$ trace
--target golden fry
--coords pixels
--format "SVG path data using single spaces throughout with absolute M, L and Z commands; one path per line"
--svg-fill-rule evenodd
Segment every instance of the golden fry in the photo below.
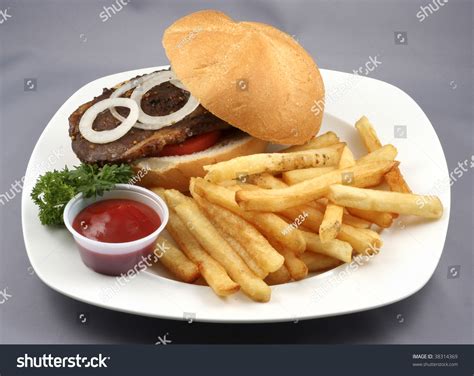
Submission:
M 289 185 L 293 185 L 301 182 L 307 180 L 324 175 L 337 169 L 336 167 L 317 167 L 313 168 L 300 169 L 284 172 L 282 174 L 282 178 L 285 183 Z
M 224 268 L 217 262 L 204 250 L 196 239 L 191 233 L 183 222 L 170 207 L 169 221 L 166 227 L 167 230 L 189 259 L 198 265 L 201 274 L 208 284 L 215 292 L 218 296 L 227 296 L 236 292 L 240 289 L 238 284 L 231 280 Z
M 327 242 L 323 243 L 318 235 L 310 232 L 303 231 L 304 236 L 307 244 L 307 251 L 326 255 L 337 259 L 347 263 L 351 261 L 352 255 L 352 246 L 347 242 L 336 239 L 331 240 Z
M 242 190 L 235 193 L 235 199 L 243 210 L 258 211 L 277 212 L 291 207 L 307 203 L 315 200 L 327 194 L 329 187 L 334 184 L 339 184 L 344 181 L 349 182 L 355 186 L 364 187 L 379 184 L 384 174 L 394 166 L 396 162 L 386 161 L 370 162 L 353 166 L 349 168 L 334 171 L 316 178 L 310 179 L 286 188 L 276 189 Z
M 294 152 L 321 148 L 328 147 L 335 144 L 339 143 L 339 137 L 333 132 L 330 131 L 326 133 L 316 137 L 312 139 L 304 145 L 300 145 L 292 146 L 288 148 L 283 150 L 282 152 Z
M 244 156 L 211 165 L 203 166 L 207 172 L 205 180 L 215 183 L 228 180 L 237 179 L 243 174 L 248 175 L 257 174 L 265 172 L 272 172 L 276 173 L 301 168 L 337 165 L 343 145 L 340 145 L 338 148 L 334 147 L 290 153 L 266 153 Z
M 219 226 L 217 222 L 209 218 L 220 234 L 226 241 L 242 259 L 253 273 L 260 278 L 263 279 L 268 275 L 268 272 L 264 271 L 241 244 L 234 238 L 224 231 L 222 226 Z
M 343 223 L 350 225 L 357 228 L 368 229 L 371 227 L 371 222 L 361 218 L 345 213 L 344 212 L 343 219 Z
M 304 262 L 299 259 L 294 253 L 290 251 L 280 244 L 271 242 L 272 244 L 282 255 L 285 261 L 285 265 L 289 272 L 293 280 L 297 281 L 305 278 L 308 273 L 308 269 Z
M 340 230 L 342 224 L 344 211 L 343 207 L 336 205 L 328 204 L 325 211 L 324 215 L 323 220 L 320 226 L 319 233 L 322 242 L 325 243 L 336 238 Z
M 441 202 L 437 196 L 427 196 L 404 193 L 381 191 L 351 187 L 340 185 L 332 185 L 329 189 L 328 198 L 333 202 L 346 207 L 383 212 L 390 212 L 409 215 L 415 215 L 427 218 L 440 218 L 443 213 L 443 207 Z
M 385 160 L 395 160 L 396 157 L 398 153 L 397 149 L 392 145 L 391 144 L 387 144 L 382 147 L 371 152 L 362 157 L 358 160 L 357 159 L 357 163 L 362 163 L 370 161 Z
M 183 282 L 192 283 L 200 277 L 198 266 L 188 259 L 183 252 L 171 244 L 172 243 L 161 234 L 156 242 L 160 244 L 160 249 L 165 250 L 159 254 L 159 262 L 165 266 L 165 268 Z
M 341 265 L 341 261 L 331 257 L 321 254 L 310 252 L 306 252 L 299 256 L 298 256 L 307 266 L 309 272 L 318 272 L 334 268 Z
M 291 280 L 291 276 L 289 272 L 287 267 L 283 264 L 278 270 L 274 272 L 269 274 L 265 279 L 264 281 L 269 285 L 276 285 L 285 283 L 290 281 Z
M 375 130 L 369 121 L 367 117 L 364 116 L 356 122 L 355 127 L 358 131 L 362 141 L 369 152 L 372 152 L 383 147 L 377 135 Z
M 194 185 L 195 192 L 209 201 L 223 207 L 240 216 L 257 227 L 268 240 L 273 239 L 281 243 L 287 248 L 297 254 L 304 252 L 306 245 L 303 236 L 296 230 L 292 231 L 288 231 L 288 225 L 284 220 L 274 213 L 266 213 L 246 212 L 239 207 L 235 200 L 235 193 L 223 187 L 208 182 L 201 178 L 197 178 L 191 180 L 191 185 Z
M 356 217 L 361 218 L 365 220 L 373 223 L 383 228 L 390 228 L 393 222 L 393 217 L 391 213 L 378 212 L 374 211 L 370 211 L 353 208 L 347 208 L 350 214 Z
M 185 222 L 189 230 L 196 238 L 201 245 L 212 257 L 222 265 L 233 280 L 239 284 L 243 292 L 255 301 L 264 302 L 269 301 L 271 294 L 270 288 L 248 268 L 246 264 L 227 242 L 222 237 L 217 230 L 202 212 L 194 201 L 174 190 L 168 190 L 165 194 L 167 199 L 177 204 L 174 209 L 183 222 Z
M 344 146 L 346 147 L 342 151 L 339 163 L 339 169 L 342 169 L 351 167 L 355 165 L 355 160 L 352 152 L 348 146 Z
M 251 183 L 261 188 L 270 189 L 274 189 L 283 188 L 287 187 L 287 184 L 286 184 L 278 178 L 268 173 L 261 173 L 263 174 L 255 175 L 249 178 L 250 182 Z
M 375 130 L 372 125 L 364 115 L 355 125 L 364 144 L 366 148 L 369 152 L 373 152 L 383 147 L 377 135 Z M 386 175 L 385 180 L 390 186 L 391 191 L 403 193 L 411 193 L 411 190 L 402 175 L 399 168 L 396 167 Z
M 203 210 L 207 213 L 210 220 L 225 233 L 229 236 L 237 240 L 240 244 L 261 269 L 265 272 L 273 272 L 277 270 L 283 265 L 284 261 L 283 257 L 274 249 L 263 235 L 252 225 L 239 216 L 224 208 L 211 203 L 200 196 L 196 193 L 191 191 L 195 200 Z
M 338 239 L 346 242 L 351 245 L 355 252 L 363 254 L 369 254 L 378 253 L 382 247 L 383 243 L 378 233 L 369 229 L 365 229 L 357 228 L 351 226 L 343 223 L 340 231 L 338 235 Z

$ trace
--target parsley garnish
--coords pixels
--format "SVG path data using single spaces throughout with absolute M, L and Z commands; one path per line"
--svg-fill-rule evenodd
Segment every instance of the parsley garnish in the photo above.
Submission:
M 67 167 L 60 171 L 55 170 L 46 173 L 38 178 L 36 184 L 31 193 L 31 197 L 40 210 L 39 215 L 40 220 L 43 225 L 59 225 L 64 224 L 63 219 L 63 214 L 64 208 L 70 199 L 80 192 L 86 198 L 101 196 L 106 191 L 113 189 L 116 184 L 129 182 L 133 175 L 133 171 L 131 167 L 125 164 L 117 165 L 105 165 L 102 167 L 95 165 L 82 164 L 69 171 Z

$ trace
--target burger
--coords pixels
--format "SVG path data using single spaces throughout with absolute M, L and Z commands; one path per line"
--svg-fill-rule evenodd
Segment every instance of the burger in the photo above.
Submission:
M 69 131 L 73 151 L 82 162 L 101 165 L 105 164 L 128 163 L 137 171 L 146 171 L 138 184 L 146 186 L 158 186 L 188 191 L 190 177 L 205 175 L 203 166 L 245 155 L 264 152 L 268 144 L 297 145 L 304 144 L 317 134 L 321 126 L 324 98 L 324 85 L 317 65 L 308 53 L 289 35 L 269 25 L 255 22 L 236 22 L 222 12 L 207 10 L 188 15 L 173 23 L 164 33 L 163 44 L 171 68 L 136 77 L 104 90 L 101 95 L 82 105 L 69 116 Z M 318 102 L 318 111 L 314 111 L 314 104 Z

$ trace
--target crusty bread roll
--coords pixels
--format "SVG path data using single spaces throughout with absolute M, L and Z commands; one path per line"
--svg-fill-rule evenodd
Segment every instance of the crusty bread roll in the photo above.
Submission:
M 235 22 L 222 12 L 206 10 L 194 13 L 179 19 L 164 32 L 163 45 L 172 67 L 179 78 L 194 96 L 198 98 L 203 106 L 219 118 L 257 138 L 279 144 L 303 144 L 316 135 L 320 128 L 323 114 L 324 86 L 318 67 L 308 53 L 289 35 L 271 26 L 255 22 Z M 318 102 L 318 111 L 313 110 Z
M 161 187 L 169 189 L 173 188 L 185 192 L 189 190 L 190 177 L 203 177 L 205 173 L 203 166 L 231 159 L 235 157 L 259 153 L 264 152 L 268 142 L 251 137 L 240 132 L 238 133 L 234 132 L 233 136 L 224 138 L 219 142 L 213 146 L 203 151 L 181 156 L 173 156 L 150 158 L 145 158 L 137 161 L 132 165 L 136 174 L 136 184 L 148 187 Z

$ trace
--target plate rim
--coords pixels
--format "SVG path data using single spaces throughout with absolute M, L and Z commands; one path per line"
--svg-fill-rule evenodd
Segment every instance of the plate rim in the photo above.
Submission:
M 367 305 L 362 308 L 349 309 L 331 313 L 315 314 L 308 313 L 292 317 L 243 319 L 215 318 L 197 317 L 192 320 L 196 322 L 219 323 L 266 323 L 287 322 L 297 320 L 299 321 L 344 315 L 376 309 L 401 301 L 419 292 L 430 281 L 439 264 L 445 245 L 450 222 L 451 194 L 451 186 L 446 194 L 449 200 L 446 204 L 447 225 L 443 237 L 442 249 L 432 271 L 427 276 L 425 281 L 414 289 L 393 299 L 388 299 L 378 304 Z M 39 279 L 51 289 L 61 294 L 78 301 L 114 311 L 155 318 L 183 321 L 184 318 L 171 314 L 143 312 L 133 308 L 125 308 L 82 297 L 69 292 L 50 282 L 47 276 L 43 275 L 43 270 L 34 264 L 25 229 L 28 225 L 26 223 L 26 207 L 25 202 L 30 199 L 29 191 L 23 190 L 21 204 L 21 220 L 24 244 L 31 265 Z M 98 78 L 84 85 L 74 92 L 59 108 L 51 118 L 36 142 L 28 162 L 25 174 L 25 181 L 32 167 L 33 157 L 46 135 L 48 127 L 53 120 L 77 93 L 105 79 L 111 79 L 115 76 L 126 74 L 139 74 L 169 67 L 168 65 L 154 67 L 142 68 L 116 73 Z M 364 76 L 362 80 L 374 80 L 396 90 L 413 101 L 428 121 L 431 128 L 436 136 L 436 140 L 442 152 L 444 161 L 443 172 L 449 172 L 444 150 L 435 129 L 424 112 L 411 96 L 401 89 L 387 82 Z M 333 70 L 321 69 L 322 74 L 341 74 L 349 77 L 353 74 Z M 332 113 L 325 113 L 325 115 L 342 122 L 348 122 L 342 118 Z M 346 263 L 336 268 L 321 274 L 333 273 L 346 265 Z M 318 276 L 310 278 L 315 280 Z

